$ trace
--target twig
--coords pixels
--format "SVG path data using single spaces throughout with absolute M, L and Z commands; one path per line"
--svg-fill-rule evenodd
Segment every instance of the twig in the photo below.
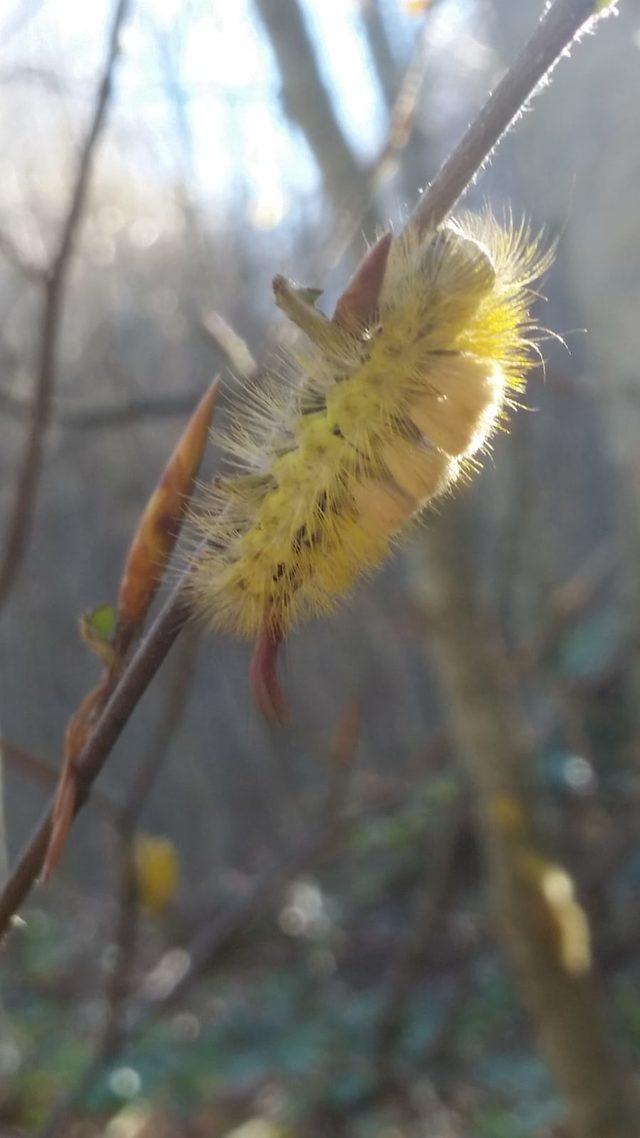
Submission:
M 433 226 L 443 219 L 472 180 L 507 128 L 559 57 L 576 38 L 583 27 L 593 19 L 593 0 L 556 0 L 511 69 L 493 93 L 478 119 L 469 129 L 420 202 L 411 223 Z M 85 747 L 82 756 L 82 802 L 86 799 L 91 786 L 138 701 L 191 614 L 184 579 L 178 585 L 159 617 L 130 662 Z M 49 837 L 50 815 L 48 810 L 13 871 L 0 898 L 0 935 L 7 929 L 12 916 L 24 900 L 40 872 Z
M 387 33 L 380 0 L 364 0 L 360 7 L 360 15 L 369 50 L 374 61 L 377 79 L 388 108 L 392 107 L 398 85 L 398 74 L 399 68 L 396 62 Z
M 85 208 L 97 145 L 104 127 L 111 94 L 114 69 L 120 50 L 120 36 L 128 11 L 130 0 L 117 0 L 109 33 L 107 54 L 89 129 L 79 155 L 76 173 L 57 248 L 50 265 L 42 277 L 43 292 L 36 372 L 35 397 L 31 422 L 17 478 L 5 542 L 4 556 L 0 568 L 0 607 L 5 603 L 13 585 L 29 539 L 44 456 L 44 444 L 51 413 L 51 401 L 56 378 L 59 335 L 73 250 Z

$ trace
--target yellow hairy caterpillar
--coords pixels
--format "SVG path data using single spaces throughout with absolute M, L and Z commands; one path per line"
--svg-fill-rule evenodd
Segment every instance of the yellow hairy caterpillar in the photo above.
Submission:
M 192 570 L 194 608 L 217 628 L 258 639 L 252 670 L 253 687 L 263 711 L 283 717 L 284 709 L 275 674 L 275 648 L 296 621 L 331 609 L 360 575 L 378 567 L 407 523 L 457 480 L 500 423 L 531 362 L 531 346 L 536 330 L 530 318 L 531 285 L 551 260 L 524 226 L 466 213 L 428 233 L 410 225 L 395 240 L 387 233 L 369 252 L 329 319 L 316 309 L 317 291 L 297 288 L 279 276 L 274 279 L 275 301 L 307 335 L 307 350 L 295 355 L 295 374 L 290 380 L 250 386 L 227 442 L 240 467 L 217 480 L 206 493 L 195 522 L 206 544 Z

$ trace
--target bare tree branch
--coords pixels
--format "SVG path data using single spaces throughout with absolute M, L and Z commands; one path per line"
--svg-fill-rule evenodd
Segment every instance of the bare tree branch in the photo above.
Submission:
M 109 33 L 106 59 L 87 135 L 80 151 L 74 180 L 56 251 L 43 277 L 43 293 L 36 367 L 35 398 L 32 417 L 18 473 L 5 541 L 5 548 L 0 571 L 0 607 L 5 603 L 14 583 L 29 540 L 43 460 L 45 438 L 50 419 L 52 396 L 56 377 L 59 336 L 73 249 L 86 205 L 96 149 L 105 124 L 112 88 L 114 70 L 120 50 L 120 36 L 128 11 L 130 0 L 117 0 Z
M 491 97 L 476 122 L 471 126 L 418 205 L 412 224 L 434 225 L 446 215 L 475 176 L 477 171 L 548 71 L 576 38 L 585 24 L 591 22 L 594 10 L 593 0 L 556 0 L 516 62 Z M 190 616 L 190 604 L 183 580 L 176 588 L 149 632 L 126 667 L 81 755 L 82 791 L 79 809 L 137 703 Z M 40 871 L 48 842 L 51 813 L 47 811 L 12 873 L 0 898 L 0 934 L 6 931 L 13 915 L 29 892 Z

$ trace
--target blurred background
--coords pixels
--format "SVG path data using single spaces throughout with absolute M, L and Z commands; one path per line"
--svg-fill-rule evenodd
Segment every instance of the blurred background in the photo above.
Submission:
M 479 477 L 445 502 L 383 572 L 361 586 L 333 617 L 295 632 L 282 663 L 293 723 L 285 731 L 267 728 L 249 699 L 247 645 L 190 630 L 179 640 L 140 706 L 76 824 L 54 883 L 33 893 L 4 951 L 0 1000 L 0 1129 L 2 1133 L 140 1138 L 422 1138 L 607 1138 L 614 1130 L 579 1129 L 525 962 L 512 973 L 503 949 L 526 935 L 531 906 L 517 916 L 486 806 L 489 781 L 536 822 L 526 839 L 530 882 L 562 864 L 567 905 L 540 944 L 578 942 L 594 966 L 568 976 L 574 997 L 597 1009 L 597 1068 L 633 1071 L 640 1061 L 640 474 L 638 381 L 640 2 L 625 0 L 619 14 L 573 50 L 473 187 L 464 204 L 514 210 L 559 243 L 536 315 L 550 332 L 510 430 L 497 436 Z M 228 393 L 241 385 L 247 349 L 262 363 L 290 336 L 272 302 L 270 280 L 276 271 L 322 289 L 327 312 L 375 231 L 404 217 L 538 21 L 540 0 L 132 0 L 128 3 L 5 0 L 0 13 L 0 513 L 8 540 L 24 447 L 44 390 L 50 413 L 25 550 L 2 580 L 0 713 L 5 820 L 2 859 L 13 861 L 54 788 L 66 721 L 100 672 L 77 633 L 80 614 L 115 598 L 122 561 L 138 516 L 199 395 L 218 372 Z M 131 817 L 122 821 L 141 769 L 149 776 Z M 473 676 L 489 727 L 474 725 Z M 204 473 L 214 472 L 219 456 L 211 445 Z M 482 654 L 496 644 L 496 672 Z

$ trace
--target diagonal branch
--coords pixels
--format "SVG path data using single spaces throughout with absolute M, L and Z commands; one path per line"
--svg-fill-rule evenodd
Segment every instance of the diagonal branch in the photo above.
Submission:
M 595 0 L 556 0 L 510 70 L 466 133 L 423 197 L 410 224 L 435 225 L 446 216 L 532 94 L 542 83 L 547 73 L 585 27 L 594 21 Z M 190 615 L 190 605 L 183 578 L 123 673 L 83 751 L 79 764 L 83 772 L 80 797 L 75 810 L 81 806 L 132 712 Z M 48 843 L 51 813 L 49 809 L 34 833 L 0 896 L 0 935 L 6 931 L 14 914 L 30 891 L 40 872 Z
M 52 398 L 56 378 L 59 338 L 73 250 L 86 205 L 97 146 L 105 125 L 112 90 L 114 69 L 120 52 L 120 36 L 128 12 L 130 0 L 117 0 L 109 33 L 106 58 L 89 129 L 80 151 L 74 180 L 56 251 L 49 266 L 42 275 L 43 296 L 37 355 L 35 394 L 31 421 L 17 477 L 0 570 L 0 607 L 7 601 L 29 541 L 43 461 L 45 439 L 50 419 Z

